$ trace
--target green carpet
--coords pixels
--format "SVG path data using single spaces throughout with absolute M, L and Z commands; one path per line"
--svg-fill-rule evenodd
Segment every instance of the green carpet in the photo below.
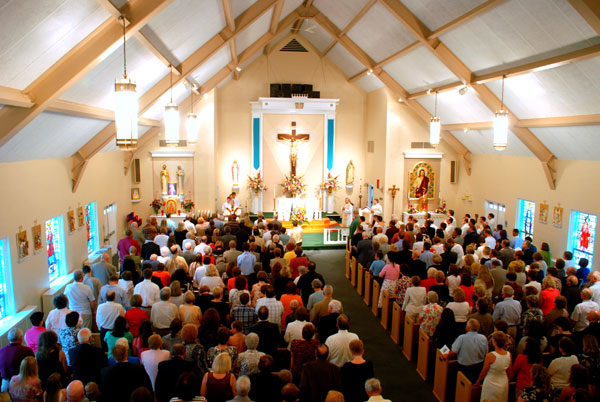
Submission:
M 394 344 L 389 335 L 374 316 L 345 276 L 344 250 L 316 250 L 307 252 L 310 259 L 317 263 L 317 271 L 323 275 L 327 283 L 334 286 L 334 297 L 343 303 L 344 312 L 350 317 L 350 331 L 358 334 L 365 345 L 365 358 L 373 362 L 376 376 L 382 382 L 383 396 L 395 402 L 402 401 L 417 401 L 424 402 L 437 400 L 432 393 L 432 386 L 424 382 L 418 374 L 414 365 L 406 360 L 399 345 Z
M 337 245 L 323 245 L 323 233 L 303 233 L 303 240 L 302 245 L 303 249 L 308 250 L 326 250 L 341 249 L 345 249 L 345 244 Z

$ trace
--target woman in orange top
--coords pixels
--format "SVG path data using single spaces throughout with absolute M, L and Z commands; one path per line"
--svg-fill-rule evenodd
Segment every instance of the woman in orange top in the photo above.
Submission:
M 285 293 L 282 295 L 280 300 L 283 305 L 284 311 L 281 318 L 282 321 L 281 326 L 282 330 L 285 330 L 286 324 L 285 326 L 286 319 L 285 321 L 286 316 L 292 313 L 292 308 L 291 310 L 290 304 L 292 300 L 298 300 L 299 305 L 303 307 L 303 304 L 301 296 L 297 294 L 297 289 L 295 283 L 291 281 L 285 285 Z

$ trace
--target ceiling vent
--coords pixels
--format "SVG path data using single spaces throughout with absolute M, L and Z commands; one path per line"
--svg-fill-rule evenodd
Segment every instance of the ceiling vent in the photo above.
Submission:
M 279 51 L 286 52 L 308 52 L 308 50 L 294 38 L 283 47 Z

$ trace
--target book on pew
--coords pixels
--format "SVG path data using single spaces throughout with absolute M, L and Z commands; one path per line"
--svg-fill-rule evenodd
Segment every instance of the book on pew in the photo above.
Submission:
M 440 350 L 440 351 L 443 355 L 447 355 L 450 351 L 450 350 L 447 345 L 444 345 Z

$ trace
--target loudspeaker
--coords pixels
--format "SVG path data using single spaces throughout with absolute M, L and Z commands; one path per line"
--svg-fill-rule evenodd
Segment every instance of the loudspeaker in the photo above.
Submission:
M 457 161 L 453 161 L 450 161 L 450 183 L 454 183 L 453 184 L 457 183 L 457 173 L 458 175 Z
M 141 179 L 140 174 L 140 158 L 136 158 L 132 160 L 131 168 L 131 172 L 132 182 L 135 184 L 140 183 Z

